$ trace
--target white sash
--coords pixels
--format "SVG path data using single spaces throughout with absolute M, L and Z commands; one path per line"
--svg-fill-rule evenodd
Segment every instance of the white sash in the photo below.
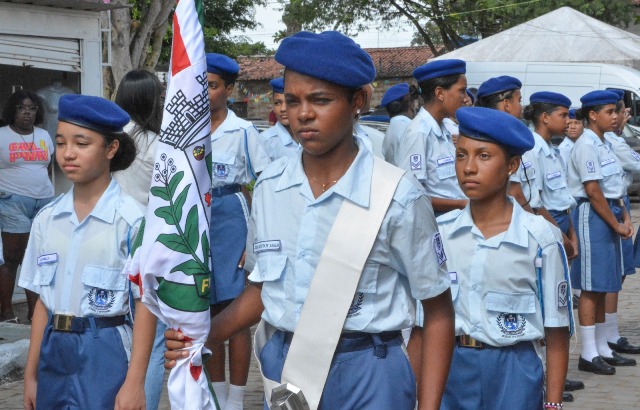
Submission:
M 360 207 L 348 200 L 344 200 L 329 234 L 319 261 L 294 334 L 282 374 L 282 383 L 289 382 L 302 390 L 311 410 L 317 410 L 333 356 L 342 331 L 348 310 L 352 302 L 363 269 L 374 243 L 399 182 L 405 171 L 389 164 L 378 158 L 374 159 L 369 208 Z M 262 320 L 255 334 L 254 352 L 259 363 L 259 355 L 263 347 L 276 329 Z M 271 391 L 280 384 L 263 376 L 264 387 L 267 403 L 270 403 Z

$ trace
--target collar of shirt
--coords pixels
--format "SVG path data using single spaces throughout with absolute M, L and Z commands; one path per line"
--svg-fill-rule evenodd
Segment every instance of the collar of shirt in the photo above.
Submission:
M 500 242 L 496 244 L 496 248 L 501 242 L 507 242 L 522 247 L 528 247 L 528 231 L 526 228 L 524 218 L 524 210 L 511 198 L 509 198 L 513 206 L 511 221 L 507 230 Z M 475 235 L 484 238 L 481 232 L 474 223 L 471 215 L 470 204 L 467 205 L 453 223 L 450 231 L 452 237 L 463 230 L 469 230 Z
M 277 134 L 281 141 L 284 146 L 287 146 L 295 142 L 289 132 L 284 125 L 283 125 L 279 122 L 277 122 L 274 127 L 276 128 Z
M 626 142 L 623 137 L 622 137 L 618 135 L 614 132 L 607 132 L 605 133 L 604 134 L 605 140 L 606 140 L 613 144 L 625 143 Z
M 304 184 L 307 179 L 302 163 L 302 156 L 298 157 L 295 161 L 289 161 L 280 178 L 275 189 L 276 192 L 291 188 L 300 185 L 301 194 L 305 195 L 308 199 L 315 201 L 324 200 L 330 195 L 337 194 L 363 207 L 369 206 L 373 163 L 373 154 L 364 146 L 364 142 L 359 138 L 354 136 L 359 149 L 355 159 L 345 174 L 339 179 L 337 183 L 318 198 L 314 198 L 310 188 L 309 183 Z
M 424 125 L 423 130 L 427 134 L 431 132 L 439 138 L 444 139 L 451 140 L 451 136 L 444 126 L 444 125 L 440 126 L 430 113 L 423 107 L 421 107 L 416 116 L 421 120 Z
M 537 133 L 536 132 L 532 132 L 534 139 L 535 144 L 534 149 L 543 152 L 545 156 L 552 156 L 553 152 L 551 148 L 548 143 L 544 140 L 544 138 Z
M 93 217 L 112 224 L 115 218 L 116 209 L 120 192 L 120 187 L 113 178 L 109 185 L 85 220 L 89 217 Z M 73 202 L 73 188 L 66 194 L 60 200 L 54 207 L 51 213 L 53 217 L 65 214 L 69 214 L 71 218 L 77 219 Z
M 230 109 L 228 109 L 226 118 L 222 123 L 211 135 L 211 140 L 216 140 L 222 137 L 226 133 L 231 132 L 250 127 L 253 124 L 236 116 L 236 114 Z
M 408 117 L 404 115 L 395 115 L 397 116 L 392 117 L 389 122 L 390 124 L 393 123 L 398 122 L 403 123 L 407 123 L 407 124 L 411 122 L 411 119 Z
M 605 137 L 604 141 L 602 141 L 593 131 L 589 129 L 585 129 L 583 133 L 578 141 L 579 141 L 584 137 L 586 137 L 585 140 L 592 143 L 592 144 L 596 146 L 600 146 L 604 145 L 606 148 L 610 148 L 611 144 Z

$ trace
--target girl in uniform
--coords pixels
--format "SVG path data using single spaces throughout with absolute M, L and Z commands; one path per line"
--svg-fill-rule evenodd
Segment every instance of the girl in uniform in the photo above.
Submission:
M 582 134 L 584 129 L 584 125 L 581 120 L 576 119 L 576 109 L 569 109 L 568 116 L 568 125 L 565 137 L 561 143 L 558 146 L 559 151 L 565 167 L 565 171 L 567 171 L 570 158 L 571 151 L 576 141 Z
M 209 340 L 219 342 L 262 319 L 277 329 L 259 354 L 265 377 L 278 382 L 308 294 L 310 284 L 340 207 L 348 201 L 366 207 L 378 198 L 370 197 L 375 159 L 364 141 L 354 133 L 355 118 L 365 105 L 366 95 L 363 87 L 375 78 L 374 61 L 352 40 L 337 32 L 312 33 L 300 32 L 283 40 L 274 58 L 285 67 L 285 94 L 290 124 L 303 149 L 302 156 L 272 163 L 261 175 L 255 187 L 252 214 L 256 227 L 253 248 L 258 250 L 256 267 L 248 278 L 252 283 L 226 310 L 212 320 Z M 439 408 L 453 342 L 453 318 L 447 273 L 431 205 L 423 188 L 409 175 L 404 175 L 396 189 L 375 240 L 344 322 L 318 409 L 414 409 L 416 402 L 416 382 L 403 349 L 400 331 L 414 324 L 416 298 L 425 309 L 422 378 L 419 399 L 421 408 L 435 410 Z M 185 347 L 181 334 L 169 329 L 166 334 L 170 350 Z M 183 355 L 181 351 L 167 351 L 164 356 L 170 361 Z M 320 330 L 326 325 L 321 321 L 316 325 Z M 337 283 L 333 292 L 341 292 Z M 364 245 L 353 242 L 354 248 Z
M 592 91 L 581 98 L 582 108 L 576 112 L 577 118 L 584 121 L 586 128 L 571 151 L 571 160 L 568 167 L 569 185 L 579 205 L 571 214 L 578 238 L 579 258 L 571 266 L 572 285 L 581 291 L 578 307 L 582 346 L 578 370 L 608 375 L 615 374 L 615 365 L 631 365 L 630 360 L 619 355 L 608 346 L 605 323 L 605 296 L 606 292 L 617 293 L 621 288 L 622 266 L 621 239 L 631 238 L 633 232 L 630 217 L 624 206 L 623 200 L 624 190 L 623 170 L 604 134 L 613 130 L 617 123 L 616 104 L 619 98 L 615 93 L 607 91 Z
M 457 111 L 456 116 L 459 121 L 460 135 L 456 149 L 456 174 L 460 185 L 470 203 L 462 210 L 451 212 L 437 219 L 448 260 L 456 318 L 456 340 L 452 364 L 441 409 L 541 409 L 544 401 L 543 365 L 538 353 L 541 339 L 546 341 L 547 355 L 546 399 L 544 408 L 562 409 L 562 395 L 567 369 L 570 319 L 570 299 L 567 263 L 557 228 L 541 217 L 525 212 L 515 200 L 507 195 L 509 177 L 518 170 L 521 155 L 535 145 L 531 133 L 517 118 L 496 110 L 468 106 Z
M 248 191 L 244 187 L 256 178 L 269 162 L 262 140 L 254 126 L 249 122 L 237 117 L 227 106 L 227 100 L 233 91 L 240 67 L 233 59 L 222 54 L 211 53 L 206 55 L 211 122 L 212 176 L 211 225 L 210 229 L 212 268 L 211 305 L 211 315 L 215 316 L 244 290 L 247 276 L 243 268 L 245 244 L 247 236 L 247 219 L 249 215 Z M 207 365 L 218 401 L 223 410 L 238 410 L 243 408 L 243 398 L 248 375 L 251 350 L 250 331 L 248 327 L 233 337 L 229 342 L 230 370 L 230 386 L 225 382 L 225 347 L 223 343 L 213 346 L 213 360 L 208 361 Z
M 39 294 L 33 319 L 24 385 L 24 409 L 98 408 L 145 409 L 144 381 L 156 324 L 155 317 L 139 301 L 139 289 L 134 285 L 132 289 L 136 302 L 136 318 L 133 335 L 124 317 L 129 313 L 129 286 L 122 270 L 143 214 L 137 202 L 122 191 L 116 181 L 111 178 L 111 172 L 126 169 L 134 160 L 136 153 L 134 142 L 122 129 L 129 121 L 129 116 L 115 104 L 102 98 L 77 95 L 64 95 L 59 102 L 59 124 L 55 138 L 57 163 L 74 186 L 71 190 L 48 205 L 36 216 L 23 263 L 20 285 Z

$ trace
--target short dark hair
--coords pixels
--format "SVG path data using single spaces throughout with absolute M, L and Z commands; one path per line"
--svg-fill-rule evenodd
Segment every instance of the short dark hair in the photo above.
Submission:
M 434 78 L 420 82 L 419 86 L 424 103 L 428 103 L 432 101 L 435 97 L 435 89 L 439 87 L 446 89 L 450 89 L 464 74 L 454 74 L 447 76 Z
M 495 109 L 500 102 L 512 98 L 516 90 L 520 90 L 518 88 L 509 90 L 488 95 L 482 96 L 476 96 L 475 106 L 488 108 Z
M 390 118 L 400 115 L 408 111 L 410 103 L 413 99 L 404 97 L 391 102 L 385 107 L 388 114 Z
M 589 119 L 588 114 L 591 111 L 598 112 L 602 110 L 605 106 L 610 104 L 598 104 L 600 105 L 588 106 L 584 106 L 579 109 L 578 108 L 575 112 L 577 121 L 578 120 L 582 120 L 585 125 L 587 124 Z
M 226 73 L 222 73 L 218 74 L 224 83 L 226 88 L 230 85 L 234 85 L 238 78 L 239 73 L 234 74 Z
M 110 162 L 110 173 L 127 169 L 135 160 L 137 153 L 136 145 L 133 139 L 129 134 L 124 132 L 120 133 L 101 133 L 106 145 L 110 144 L 115 140 L 119 140 L 119 147 L 114 156 Z
M 9 126 L 14 124 L 17 110 L 17 106 L 26 99 L 31 99 L 38 108 L 36 114 L 34 124 L 42 124 L 44 117 L 44 109 L 40 98 L 35 92 L 28 90 L 22 89 L 16 91 L 10 96 L 5 104 L 2 114 L 2 118 Z
M 523 118 L 526 120 L 531 121 L 537 126 L 540 116 L 545 113 L 550 115 L 561 106 L 548 103 L 536 102 L 538 103 L 533 103 L 525 107 L 523 111 Z

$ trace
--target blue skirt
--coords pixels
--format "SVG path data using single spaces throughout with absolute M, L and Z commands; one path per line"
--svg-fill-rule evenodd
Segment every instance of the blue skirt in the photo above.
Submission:
M 571 279 L 573 288 L 595 292 L 608 292 L 615 293 L 620 292 L 623 268 L 623 263 L 621 239 L 592 208 L 590 202 L 584 201 L 579 204 L 572 213 L 573 223 L 578 239 L 579 256 L 571 265 Z M 618 221 L 622 222 L 622 209 L 616 204 L 610 201 L 609 206 Z
M 234 299 L 244 290 L 246 279 L 244 269 L 237 267 L 245 248 L 247 235 L 247 220 L 249 216 L 249 207 L 243 194 L 239 192 L 232 194 L 212 198 L 210 236 L 210 243 L 212 263 L 212 274 L 210 298 L 210 303 L 215 304 Z

